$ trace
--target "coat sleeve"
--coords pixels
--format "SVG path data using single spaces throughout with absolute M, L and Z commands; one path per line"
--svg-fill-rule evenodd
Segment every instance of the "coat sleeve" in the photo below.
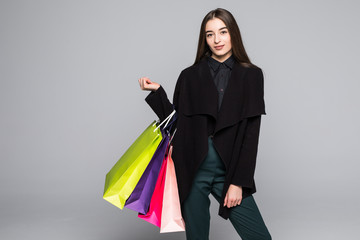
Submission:
M 177 119 L 176 117 L 178 109 L 179 97 L 182 79 L 183 79 L 183 71 L 182 71 L 179 76 L 175 87 L 173 98 L 173 104 L 170 102 L 164 89 L 160 84 L 160 87 L 155 91 L 151 91 L 145 99 L 145 100 L 159 118 L 161 122 L 175 109 L 176 110 L 175 119 Z M 175 120 L 174 124 L 173 122 L 172 133 L 175 128 L 177 120 Z
M 240 157 L 238 160 L 234 174 L 231 183 L 239 186 L 251 188 L 253 187 L 253 181 L 256 163 L 257 153 L 261 119 L 261 115 L 257 116 L 253 116 L 245 120 L 247 121 L 243 141 L 240 152 Z

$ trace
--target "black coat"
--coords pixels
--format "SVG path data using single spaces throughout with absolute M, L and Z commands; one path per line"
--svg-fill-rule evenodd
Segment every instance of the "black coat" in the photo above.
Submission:
M 230 183 L 243 187 L 243 199 L 256 192 L 254 177 L 261 117 L 265 112 L 263 80 L 263 74 L 261 68 L 255 67 L 245 67 L 239 63 L 235 63 L 225 92 L 220 110 L 218 112 L 218 92 L 212 78 L 206 58 L 202 58 L 200 62 L 183 70 L 178 77 L 173 97 L 173 105 L 169 100 L 165 91 L 162 86 L 154 92 L 150 92 L 145 99 L 162 122 L 172 111 L 174 106 L 178 115 L 175 124 L 177 130 L 172 142 L 173 146 L 172 158 L 175 164 L 181 204 L 185 200 L 191 188 L 192 183 L 198 168 L 208 153 L 208 135 L 213 138 L 214 145 L 226 167 L 226 174 L 222 197 L 223 202 Z M 230 209 L 220 204 L 219 215 L 226 219 L 229 217 Z

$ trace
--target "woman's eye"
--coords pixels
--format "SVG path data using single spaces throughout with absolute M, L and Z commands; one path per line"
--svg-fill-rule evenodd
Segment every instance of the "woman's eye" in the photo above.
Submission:
M 207 34 L 207 38 L 208 37 L 212 36 L 212 34 Z
M 220 33 L 224 34 L 228 32 L 227 31 L 223 31 Z

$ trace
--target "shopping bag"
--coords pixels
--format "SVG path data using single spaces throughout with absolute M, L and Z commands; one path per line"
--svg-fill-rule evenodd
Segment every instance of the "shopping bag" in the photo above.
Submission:
M 159 173 L 154 191 L 151 200 L 149 208 L 149 210 L 145 215 L 140 213 L 139 212 L 138 217 L 156 226 L 160 227 L 161 221 L 162 206 L 163 200 L 164 187 L 165 181 L 165 177 L 167 165 L 167 156 L 165 156 L 163 160 L 161 168 Z
M 157 128 L 158 123 L 154 120 L 126 151 L 122 156 L 107 174 L 106 177 L 103 198 L 121 209 L 123 209 L 125 202 L 133 191 L 140 178 L 145 170 L 158 146 L 162 139 L 161 128 Z
M 165 179 L 165 183 L 163 197 L 163 205 L 162 209 L 161 220 L 160 233 L 170 232 L 185 231 L 185 225 L 184 221 L 182 217 L 179 196 L 176 176 L 174 163 L 171 156 L 172 152 L 172 145 L 170 145 L 169 151 L 167 159 L 167 166 Z
M 155 152 L 150 162 L 142 176 L 136 186 L 132 193 L 125 203 L 125 207 L 132 210 L 136 211 L 142 214 L 146 214 L 148 212 L 151 199 L 153 193 L 155 188 L 156 183 L 160 170 L 165 154 L 169 141 L 169 137 L 162 129 L 162 134 L 163 138 L 161 142 Z
M 159 124 L 155 121 L 152 122 L 126 151 L 109 172 L 107 173 L 105 183 L 103 198 L 121 209 L 123 209 L 125 203 L 131 194 L 141 177 L 149 163 L 157 148 L 162 139 L 161 126 L 166 123 L 162 129 L 166 128 L 169 122 L 176 112 L 174 109 L 173 112 Z

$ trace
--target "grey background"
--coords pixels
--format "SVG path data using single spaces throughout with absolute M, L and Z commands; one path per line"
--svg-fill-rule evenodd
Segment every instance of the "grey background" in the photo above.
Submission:
M 163 85 L 171 100 L 179 72 L 194 62 L 201 20 L 212 8 L 221 7 L 231 10 L 239 25 L 246 49 L 252 61 L 263 69 L 265 80 L 265 98 L 267 115 L 263 116 L 255 177 L 258 192 L 254 195 L 264 219 L 274 239 L 359 239 L 360 209 L 358 148 L 360 135 L 359 88 L 359 1 L 220 1 L 135 1 L 9 1 L 0 0 L 0 239 L 185 239 L 184 233 L 160 234 L 156 227 L 136 217 L 136 213 L 126 209 L 122 211 L 102 199 L 105 175 L 141 132 L 156 116 L 144 100 L 148 93 L 140 90 L 137 80 L 144 75 Z M 239 239 L 230 223 L 217 216 L 217 203 L 212 199 L 211 239 Z

